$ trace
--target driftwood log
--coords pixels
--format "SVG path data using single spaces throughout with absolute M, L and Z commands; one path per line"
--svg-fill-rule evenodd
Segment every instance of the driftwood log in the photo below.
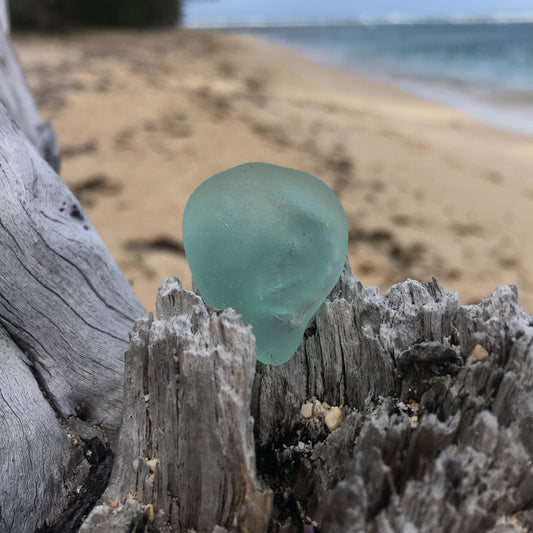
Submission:
M 41 155 L 39 144 L 24 130 L 17 106 L 0 110 L 0 532 L 124 532 L 129 531 L 268 532 L 516 532 L 533 530 L 533 319 L 519 306 L 515 287 L 501 287 L 478 305 L 460 306 L 455 293 L 446 293 L 435 280 L 427 284 L 409 280 L 382 294 L 375 288 L 364 288 L 353 278 L 348 263 L 335 289 L 315 315 L 295 356 L 285 366 L 268 367 L 256 362 L 253 332 L 234 311 L 209 309 L 197 295 L 183 289 L 176 278 L 163 281 L 157 297 L 156 316 L 145 315 L 130 286 L 96 234 L 78 202 Z M 4 2 L 0 0 L 0 25 L 4 38 L 0 52 L 10 51 Z M 15 93 L 23 78 L 8 74 Z
M 57 145 L 51 125 L 42 125 L 9 39 L 6 3 L 0 2 L 0 172 L 0 531 L 25 532 L 52 525 L 58 531 L 74 527 L 91 508 L 106 485 L 112 462 L 110 444 L 116 441 L 121 415 L 123 380 L 123 356 L 133 322 L 145 312 L 126 280 L 86 217 L 80 204 L 43 157 L 57 165 Z
M 2 420 L 0 435 L 0 531 L 31 531 L 38 525 L 54 520 L 62 510 L 72 505 L 74 489 L 89 482 L 90 462 L 83 459 L 84 441 L 89 447 L 116 438 L 120 420 L 123 380 L 123 355 L 134 320 L 145 313 L 131 288 L 87 219 L 78 201 L 10 118 L 0 104 L 0 325 L 1 365 L 0 412 Z

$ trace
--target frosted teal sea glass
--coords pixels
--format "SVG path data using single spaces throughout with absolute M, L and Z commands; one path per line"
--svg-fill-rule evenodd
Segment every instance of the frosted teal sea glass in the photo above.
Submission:
M 309 174 L 296 170 L 263 163 L 247 163 L 217 174 L 204 182 L 194 191 L 185 208 L 183 219 L 183 239 L 187 260 L 198 289 L 206 304 L 216 308 L 231 307 L 241 314 L 246 322 L 252 325 L 256 340 L 257 358 L 265 364 L 278 365 L 284 363 L 293 355 L 302 339 L 308 321 L 324 300 L 339 278 L 346 258 L 348 233 L 346 216 L 338 198 L 325 183 Z

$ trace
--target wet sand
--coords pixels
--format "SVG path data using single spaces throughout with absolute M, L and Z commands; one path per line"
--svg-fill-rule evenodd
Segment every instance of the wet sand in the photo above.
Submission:
M 317 64 L 283 48 L 246 36 L 182 30 L 171 32 L 107 32 L 48 37 L 15 35 L 14 41 L 43 118 L 52 120 L 62 145 L 62 177 L 80 199 L 90 219 L 147 309 L 153 309 L 157 286 L 164 277 L 177 275 L 188 288 L 190 279 L 181 239 L 181 217 L 188 197 L 199 183 L 221 170 L 249 161 L 261 161 L 296 168 L 318 176 L 331 186 L 343 203 L 349 222 L 349 255 L 354 274 L 365 285 L 378 285 L 382 291 L 408 277 L 426 281 L 435 276 L 447 290 L 456 290 L 463 303 L 479 302 L 501 284 L 517 284 L 522 305 L 533 313 L 533 140 L 481 124 L 455 110 L 419 99 L 392 87 Z

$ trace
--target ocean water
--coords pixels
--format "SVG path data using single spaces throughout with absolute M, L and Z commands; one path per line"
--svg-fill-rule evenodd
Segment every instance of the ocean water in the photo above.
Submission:
M 240 29 L 236 31 L 249 33 L 285 44 L 316 60 L 381 79 L 427 99 L 442 102 L 460 109 L 479 119 L 502 128 L 533 136 L 533 22 L 516 23 L 467 23 L 427 22 L 421 23 L 265 27 Z

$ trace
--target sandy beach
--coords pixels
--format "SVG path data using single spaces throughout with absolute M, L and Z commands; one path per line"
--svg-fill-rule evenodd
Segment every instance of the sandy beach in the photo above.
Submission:
M 425 281 L 435 276 L 446 289 L 457 291 L 462 303 L 476 303 L 502 284 L 517 284 L 521 305 L 533 313 L 533 140 L 486 126 L 457 111 L 413 97 L 397 89 L 315 63 L 281 47 L 246 36 L 188 30 L 169 32 L 119 32 L 76 34 L 48 37 L 14 35 L 14 43 L 43 118 L 52 120 L 62 148 L 62 177 L 81 201 L 89 217 L 147 309 L 153 309 L 157 287 L 164 277 L 177 275 L 188 288 L 191 282 L 182 246 L 181 219 L 187 199 L 199 183 L 218 172 L 248 161 L 262 161 L 307 171 L 328 183 L 341 199 L 349 221 L 349 255 L 355 277 L 365 285 L 378 285 L 382 291 L 409 277 Z

